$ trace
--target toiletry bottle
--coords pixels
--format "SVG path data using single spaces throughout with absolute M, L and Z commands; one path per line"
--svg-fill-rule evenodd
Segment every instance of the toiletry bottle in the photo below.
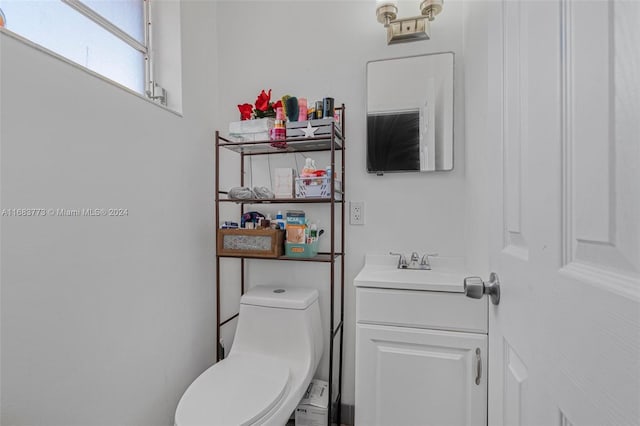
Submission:
M 278 211 L 277 215 L 276 213 L 276 222 L 280 229 L 284 230 L 286 225 L 286 223 L 283 217 L 283 215 L 281 211 Z
M 315 118 L 317 119 L 321 119 L 323 116 L 323 101 L 316 101 L 315 106 Z
M 301 176 L 304 177 L 314 176 L 314 172 L 316 171 L 315 163 L 313 159 L 309 158 L 306 158 L 305 162 L 305 166 L 303 168 L 301 172 Z
M 286 130 L 284 118 L 284 113 L 282 107 L 278 107 L 276 111 L 276 117 L 273 130 L 271 128 L 271 140 L 282 140 L 286 139 Z
M 333 118 L 334 116 L 334 98 L 329 97 L 325 97 L 324 99 L 323 97 L 323 118 Z
M 307 106 L 307 102 L 306 98 L 300 98 L 298 99 L 299 113 L 299 120 L 302 121 L 306 120 L 308 111 Z
M 318 237 L 317 232 L 317 225 L 316 223 L 312 223 L 310 226 L 309 236 L 312 243 L 316 241 Z

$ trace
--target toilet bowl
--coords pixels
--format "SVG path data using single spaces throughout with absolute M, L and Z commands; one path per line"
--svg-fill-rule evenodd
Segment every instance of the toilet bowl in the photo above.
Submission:
M 313 376 L 323 352 L 323 339 L 317 290 L 309 289 L 259 286 L 248 291 L 241 297 L 239 318 L 233 345 L 227 357 L 205 371 L 187 388 L 178 405 L 175 416 L 175 426 L 285 425 L 298 404 Z

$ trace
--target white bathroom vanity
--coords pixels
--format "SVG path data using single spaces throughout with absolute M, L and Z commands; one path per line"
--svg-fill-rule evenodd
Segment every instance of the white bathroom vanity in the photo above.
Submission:
M 431 260 L 432 270 L 409 270 L 397 268 L 398 258 L 388 255 L 368 255 L 364 266 L 354 281 L 356 288 L 356 358 L 355 425 L 487 425 L 487 392 L 488 298 L 472 299 L 465 296 L 463 281 L 466 276 L 462 259 L 436 257 Z

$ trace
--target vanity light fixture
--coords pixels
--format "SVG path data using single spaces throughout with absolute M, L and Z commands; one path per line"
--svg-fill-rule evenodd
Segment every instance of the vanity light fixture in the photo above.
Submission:
M 397 19 L 397 1 L 385 0 L 377 0 L 378 5 L 376 11 L 377 18 L 378 22 L 382 23 L 387 30 L 387 45 L 399 43 L 430 39 L 430 21 L 434 20 L 436 15 L 442 11 L 443 4 L 443 0 L 422 0 L 420 4 L 421 15 L 408 18 Z

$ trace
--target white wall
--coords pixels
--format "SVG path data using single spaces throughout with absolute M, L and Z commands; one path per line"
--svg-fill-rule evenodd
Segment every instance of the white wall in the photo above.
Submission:
M 215 2 L 188 1 L 182 5 L 183 87 L 182 101 L 184 117 L 177 116 L 6 35 L 0 34 L 1 86 L 1 208 L 128 208 L 127 217 L 2 217 L 1 325 L 2 425 L 172 425 L 175 407 L 185 387 L 214 360 L 213 174 L 213 102 L 216 81 L 215 48 Z
M 463 41 L 473 42 L 472 36 L 463 34 L 463 22 L 470 14 L 459 1 L 448 1 L 432 27 L 433 40 L 386 47 L 384 29 L 375 21 L 375 3 L 362 1 L 322 2 L 184 2 L 183 7 L 183 119 L 0 34 L 2 208 L 38 207 L 49 208 L 118 207 L 130 209 L 126 218 L 2 218 L 2 424 L 154 425 L 170 424 L 178 398 L 193 378 L 214 360 L 213 231 L 213 151 L 211 133 L 238 119 L 236 104 L 253 101 L 260 90 L 272 88 L 275 97 L 286 93 L 316 99 L 331 95 L 347 105 L 347 199 L 365 201 L 366 226 L 347 226 L 346 311 L 344 403 L 354 404 L 355 301 L 352 280 L 362 266 L 365 253 L 395 251 L 437 251 L 443 255 L 470 255 L 482 266 L 482 240 L 464 210 L 481 203 L 480 197 L 466 199 L 468 179 L 465 161 L 464 72 Z M 365 163 L 365 71 L 366 61 L 449 50 L 456 52 L 455 171 L 446 173 L 369 175 Z M 320 288 L 326 317 L 327 299 L 326 266 L 256 261 L 248 274 L 252 284 L 277 281 Z M 222 162 L 225 180 L 238 174 L 237 162 Z M 400 2 L 401 17 L 417 13 L 415 2 Z M 327 226 L 326 211 L 321 206 L 307 209 Z M 470 253 L 465 249 L 465 237 L 479 241 Z M 482 178 L 481 162 L 474 162 L 473 177 Z M 466 124 L 481 126 L 481 117 Z
M 466 149 L 465 168 L 466 172 L 465 237 L 467 268 L 475 274 L 487 278 L 489 273 L 489 234 L 492 224 L 490 212 L 491 208 L 489 201 L 492 195 L 489 180 L 491 168 L 495 163 L 488 154 L 490 150 L 487 125 L 487 113 L 488 97 L 499 95 L 489 93 L 487 84 L 488 78 L 488 33 L 487 24 L 488 20 L 486 2 L 482 1 L 465 1 L 464 6 L 464 46 L 465 66 L 464 70 L 465 80 L 465 119 Z
M 347 226 L 345 369 L 343 403 L 354 404 L 355 293 L 351 282 L 363 264 L 365 253 L 396 251 L 438 252 L 442 255 L 464 255 L 465 179 L 464 152 L 463 59 L 463 7 L 460 1 L 449 1 L 432 26 L 432 40 L 387 47 L 385 30 L 375 19 L 375 2 L 355 1 L 326 2 L 316 1 L 249 2 L 227 1 L 218 4 L 219 71 L 220 87 L 216 125 L 225 130 L 229 121 L 239 120 L 236 104 L 252 103 L 261 89 L 272 89 L 274 97 L 289 94 L 315 100 L 329 95 L 347 106 L 347 199 L 365 201 L 365 226 Z M 390 174 L 380 177 L 366 173 L 365 122 L 365 63 L 371 60 L 450 50 L 456 52 L 455 170 L 451 172 L 424 174 Z M 248 276 L 252 284 L 278 282 L 293 285 L 306 285 L 324 289 L 321 301 L 326 312 L 328 301 L 328 273 L 325 265 L 305 265 L 289 262 L 277 263 L 256 261 Z M 400 17 L 418 13 L 416 2 L 400 2 Z M 239 173 L 239 164 L 224 161 L 221 170 L 225 176 Z M 322 216 L 320 209 L 304 206 L 308 212 Z M 269 183 L 255 179 L 253 185 Z

